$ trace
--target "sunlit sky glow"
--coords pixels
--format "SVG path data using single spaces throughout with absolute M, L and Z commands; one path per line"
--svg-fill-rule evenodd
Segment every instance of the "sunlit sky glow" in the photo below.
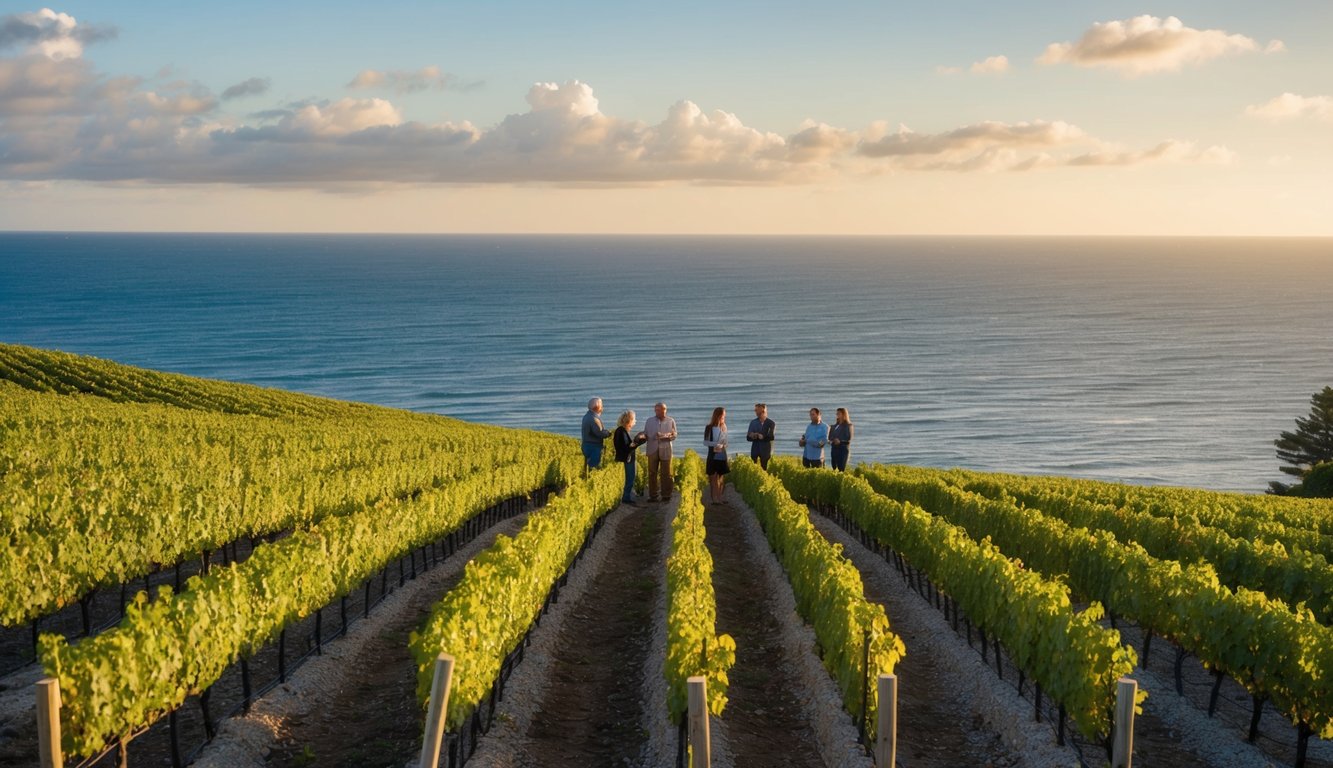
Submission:
M 14 230 L 959 234 L 1333 235 L 1333 4 L 1318 0 L 1264 4 L 1235 0 L 1144 6 L 1117 2 L 803 3 L 469 3 L 234 2 L 207 5 L 149 2 L 0 7 L 0 228 Z

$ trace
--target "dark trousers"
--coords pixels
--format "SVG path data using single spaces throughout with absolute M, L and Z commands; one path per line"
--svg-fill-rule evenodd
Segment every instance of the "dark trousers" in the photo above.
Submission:
M 752 460 L 758 463 L 761 468 L 766 471 L 771 456 L 771 452 L 763 452 L 755 450 L 752 450 L 751 455 Z
M 809 459 L 802 457 L 802 466 L 806 468 L 823 468 L 823 459 Z
M 849 446 L 831 446 L 831 465 L 834 470 L 845 472 L 849 458 L 850 450 Z

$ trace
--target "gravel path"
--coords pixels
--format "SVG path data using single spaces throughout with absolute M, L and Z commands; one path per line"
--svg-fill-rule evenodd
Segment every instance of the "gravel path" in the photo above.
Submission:
M 812 512 L 811 519 L 818 530 L 833 543 L 842 545 L 845 554 L 861 572 L 869 597 L 885 606 L 892 630 L 902 636 L 908 653 L 898 667 L 899 695 L 898 761 L 903 768 L 970 766 L 1025 766 L 1029 768 L 1066 768 L 1079 762 L 1074 750 L 1057 746 L 1051 725 L 1034 722 L 1030 705 L 1009 685 L 997 680 L 994 672 L 952 629 L 945 617 L 906 585 L 894 567 L 869 551 L 832 521 Z

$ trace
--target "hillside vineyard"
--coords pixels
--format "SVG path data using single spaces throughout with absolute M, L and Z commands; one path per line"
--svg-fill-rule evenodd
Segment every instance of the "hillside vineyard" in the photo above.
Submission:
M 753 701 L 752 630 L 719 608 L 734 587 L 718 576 L 742 546 L 706 537 L 703 463 L 690 451 L 676 461 L 677 503 L 643 511 L 669 524 L 641 529 L 661 556 L 633 564 L 635 578 L 615 583 L 597 577 L 610 535 L 628 523 L 620 466 L 586 469 L 576 441 L 565 437 L 141 369 L 59 352 L 0 344 L 0 582 L 0 637 L 7 685 L 39 664 L 60 705 L 26 711 L 12 741 L 34 747 L 21 758 L 0 742 L 0 758 L 38 766 L 37 746 L 77 764 L 205 761 L 229 718 L 241 718 L 300 676 L 295 665 L 352 641 L 356 619 L 374 628 L 377 607 L 433 568 L 449 573 L 390 655 L 416 674 L 395 696 L 409 704 L 414 742 L 382 749 L 397 765 L 432 753 L 433 726 L 441 765 L 493 761 L 497 750 L 529 750 L 550 688 L 561 685 L 525 649 L 557 638 L 578 647 L 562 621 L 643 581 L 652 641 L 628 646 L 623 677 L 634 727 L 617 730 L 634 764 L 745 764 L 759 734 L 732 724 L 767 705 Z M 870 765 L 919 736 L 896 726 L 899 708 L 940 705 L 901 668 L 945 643 L 980 652 L 985 685 L 1016 691 L 1025 725 L 1039 719 L 1039 740 L 1087 765 L 1104 765 L 1124 735 L 1123 681 L 1142 676 L 1129 708 L 1176 707 L 1200 720 L 1217 719 L 1225 742 L 1286 765 L 1327 765 L 1333 720 L 1333 512 L 1329 502 L 944 469 L 865 464 L 844 475 L 777 457 L 768 470 L 735 456 L 726 510 L 757 531 L 778 574 L 765 588 L 790 603 L 820 681 L 798 683 L 799 717 L 836 719 L 849 741 L 812 724 L 806 737 L 824 758 L 850 744 L 848 764 Z M 904 634 L 881 592 L 880 568 L 892 573 L 931 635 Z M 1141 745 L 1165 765 L 1179 750 L 1156 715 L 1139 721 Z M 316 764 L 349 764 L 358 758 L 311 745 Z M 1154 649 L 1175 652 L 1174 669 L 1146 670 Z M 594 746 L 571 742 L 560 753 L 594 761 Z M 587 717 L 611 719 L 608 698 L 598 694 Z M 505 685 L 514 674 L 537 675 L 537 687 Z M 1233 716 L 1225 708 L 1238 694 L 1254 705 Z M 789 662 L 771 662 L 773 675 L 799 677 Z M 187 719 L 201 721 L 202 734 L 185 736 Z M 450 682 L 441 694 L 437 670 L 447 668 Z M 1203 674 L 1201 697 L 1185 683 Z M 995 737 L 1000 752 L 1025 748 Z

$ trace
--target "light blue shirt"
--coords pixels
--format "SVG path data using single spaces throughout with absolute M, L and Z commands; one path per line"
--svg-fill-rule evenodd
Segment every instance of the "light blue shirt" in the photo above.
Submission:
M 804 458 L 810 460 L 823 460 L 823 443 L 827 442 L 829 434 L 829 428 L 826 423 L 810 423 L 806 428 L 804 435 L 805 440 L 804 453 Z

